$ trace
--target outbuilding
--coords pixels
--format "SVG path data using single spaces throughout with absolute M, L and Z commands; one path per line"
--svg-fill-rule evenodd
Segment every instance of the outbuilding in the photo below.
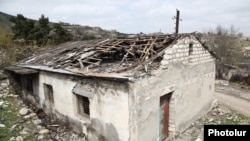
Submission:
M 215 60 L 212 52 L 196 38 L 194 33 L 184 34 L 141 36 L 131 38 L 68 42 L 61 44 L 55 48 L 47 50 L 37 55 L 32 56 L 7 69 L 20 87 L 22 92 L 22 97 L 37 106 L 43 109 L 47 114 L 69 123 L 72 128 L 76 131 L 84 133 L 90 141 L 161 141 L 185 129 L 195 120 L 201 115 L 207 112 L 211 107 L 213 100 L 215 77 Z

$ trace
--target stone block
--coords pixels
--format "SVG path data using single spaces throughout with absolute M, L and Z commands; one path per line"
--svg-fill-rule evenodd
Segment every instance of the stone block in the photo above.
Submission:
M 168 60 L 172 58 L 172 55 L 165 54 L 164 56 L 164 60 Z
M 168 65 L 169 63 L 170 62 L 166 60 L 162 60 L 161 63 L 161 65 Z
M 173 49 L 167 49 L 165 52 L 165 54 L 167 54 L 171 55 L 173 53 Z
M 178 45 L 176 43 L 175 46 L 174 44 L 172 48 L 176 49 L 177 47 L 178 49 Z
M 183 49 L 185 46 L 181 44 L 179 46 L 180 49 Z

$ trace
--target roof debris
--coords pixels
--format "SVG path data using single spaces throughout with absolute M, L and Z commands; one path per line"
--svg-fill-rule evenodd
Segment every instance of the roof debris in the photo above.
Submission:
M 20 63 L 22 65 L 28 64 L 29 65 L 35 65 L 48 66 L 57 69 L 75 70 L 78 69 L 84 72 L 107 73 L 120 73 L 131 70 L 144 70 L 147 72 L 150 68 L 155 69 L 159 67 L 159 63 L 166 48 L 170 45 L 174 43 L 179 38 L 191 34 L 181 34 L 177 35 L 173 34 L 173 35 L 144 36 L 134 38 L 118 39 L 108 39 L 101 41 L 102 40 L 84 41 L 70 42 L 59 45 L 59 47 L 49 50 L 39 55 L 33 56 L 25 60 Z
M 54 72 L 68 74 L 78 75 L 86 77 L 96 77 L 100 78 L 120 80 L 125 81 L 131 81 L 137 78 L 140 78 L 152 75 L 152 71 L 158 69 L 161 61 L 166 50 L 175 44 L 179 40 L 187 37 L 194 36 L 195 38 L 195 31 L 194 33 L 184 34 L 170 34 L 164 35 L 142 36 L 124 39 L 120 38 L 113 39 L 81 41 L 71 42 L 64 43 L 55 48 L 50 49 L 21 61 L 17 65 L 18 67 Z M 213 52 L 210 52 L 206 46 L 201 43 L 205 49 L 207 49 L 210 53 L 212 55 L 216 57 Z M 196 38 L 198 41 L 200 39 Z

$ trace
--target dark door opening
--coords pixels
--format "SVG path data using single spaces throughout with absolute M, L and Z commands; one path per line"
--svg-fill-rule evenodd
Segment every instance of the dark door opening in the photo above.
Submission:
M 170 98 L 172 93 L 167 93 L 169 94 L 166 94 L 160 97 L 160 140 L 164 140 L 169 134 L 169 128 L 168 130 L 169 124 L 169 106 Z

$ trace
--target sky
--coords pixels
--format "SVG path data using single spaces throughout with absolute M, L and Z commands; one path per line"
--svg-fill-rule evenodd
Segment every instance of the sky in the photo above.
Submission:
M 176 9 L 180 10 L 180 18 L 181 18 L 179 30 L 180 33 L 187 33 L 196 31 L 199 32 L 206 32 L 211 29 L 215 29 L 218 24 L 228 29 L 232 25 L 240 32 L 249 37 L 250 35 L 250 0 L 0 0 L 0 11 L 6 13 L 13 15 L 21 14 L 28 18 L 35 19 L 39 19 L 43 13 L 51 22 L 62 22 L 98 27 L 109 30 L 116 30 L 125 33 L 151 33 L 155 32 L 172 33 L 175 31 L 175 21 L 173 18 L 176 14 Z

